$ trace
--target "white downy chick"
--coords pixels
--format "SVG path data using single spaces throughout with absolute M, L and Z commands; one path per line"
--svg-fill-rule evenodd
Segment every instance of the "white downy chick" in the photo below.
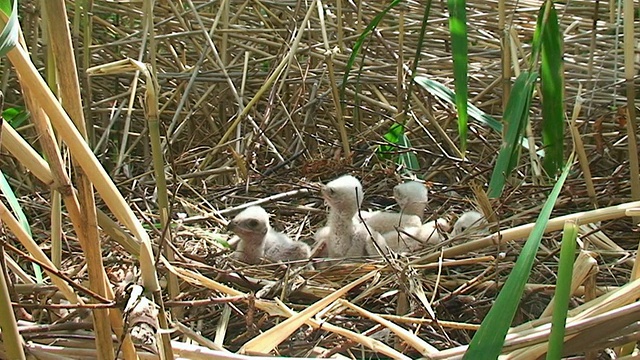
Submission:
M 247 208 L 240 213 L 229 223 L 228 228 L 233 232 L 239 236 L 241 240 L 232 256 L 237 259 L 249 264 L 259 264 L 263 257 L 273 262 L 284 261 L 300 260 L 309 258 L 310 254 L 309 246 L 303 242 L 293 241 L 286 235 L 271 228 L 268 214 L 261 206 L 252 206 Z
M 484 226 L 488 224 L 486 220 L 483 215 L 479 212 L 475 211 L 469 211 L 462 214 L 455 223 L 453 227 L 452 236 L 456 236 L 466 231 L 471 228 L 480 229 Z
M 396 252 L 415 252 L 421 249 L 427 244 L 437 244 L 444 240 L 442 233 L 442 231 L 448 231 L 450 226 L 447 220 L 442 218 L 440 218 L 434 221 L 430 221 L 420 226 L 415 226 L 402 228 L 385 233 L 383 236 L 389 247 Z
M 379 233 L 371 229 L 367 229 L 365 225 L 354 220 L 356 214 L 363 199 L 363 190 L 360 181 L 353 176 L 345 175 L 329 182 L 321 190 L 323 197 L 329 208 L 329 212 L 327 220 L 327 230 L 320 229 L 316 234 L 316 239 L 323 238 L 327 245 L 327 255 L 332 258 L 353 257 L 379 255 L 371 238 L 384 250 L 386 246 L 384 239 Z
M 379 211 L 367 213 L 365 217 L 363 212 L 363 218 L 365 222 L 370 228 L 383 234 L 395 231 L 396 228 L 420 227 L 422 224 L 422 219 L 428 198 L 428 193 L 426 187 L 422 183 L 415 181 L 410 181 L 395 186 L 393 190 L 395 200 L 401 208 L 401 212 L 393 212 Z
M 393 190 L 394 197 L 397 203 L 398 203 L 404 214 L 418 216 L 422 221 L 424 214 L 424 210 L 426 207 L 428 200 L 428 193 L 427 189 L 423 183 L 416 181 L 409 181 L 404 183 L 396 185 Z
M 395 223 L 393 226 L 382 234 L 390 248 L 397 252 L 413 252 L 418 250 L 427 243 L 437 243 L 441 241 L 442 237 L 436 226 L 436 222 L 433 221 L 422 224 L 422 219 L 428 199 L 428 191 L 424 184 L 416 181 L 409 181 L 395 186 L 393 190 L 395 198 L 401 209 L 401 213 L 397 213 Z M 443 219 L 439 219 L 440 228 L 448 226 L 447 221 Z
M 326 258 L 328 255 L 327 243 L 328 243 L 331 233 L 329 226 L 324 226 L 315 231 L 314 238 L 315 242 L 311 252 L 311 255 L 314 257 Z

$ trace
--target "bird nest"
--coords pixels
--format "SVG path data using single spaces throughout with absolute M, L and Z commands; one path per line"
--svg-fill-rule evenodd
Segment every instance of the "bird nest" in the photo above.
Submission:
M 242 301 L 234 296 L 229 303 L 204 303 L 200 306 L 188 306 L 189 302 L 215 296 L 210 293 L 212 287 L 203 282 L 194 287 L 183 301 L 185 321 L 195 325 L 196 318 L 203 336 L 214 339 L 221 323 L 228 323 L 224 345 L 228 350 L 237 351 L 251 339 L 281 322 L 283 307 L 275 312 L 270 306 L 284 301 L 286 307 L 299 312 L 362 279 L 368 280 L 350 289 L 339 300 L 331 302 L 279 344 L 278 355 L 304 357 L 341 353 L 356 357 L 380 352 L 388 356 L 397 356 L 393 349 L 409 357 L 421 356 L 421 349 L 411 340 L 390 332 L 388 322 L 398 325 L 439 350 L 455 348 L 468 343 L 487 313 L 519 254 L 522 240 L 491 246 L 450 257 L 441 257 L 442 249 L 478 240 L 483 234 L 471 233 L 456 237 L 413 254 L 394 254 L 374 259 L 312 259 L 316 269 L 305 267 L 306 263 L 246 265 L 228 259 L 229 250 L 203 244 L 200 249 L 217 249 L 205 254 L 190 250 L 189 243 L 211 243 L 225 229 L 211 230 L 208 239 L 202 235 L 202 223 L 190 225 L 188 217 L 178 238 L 184 241 L 185 268 L 198 268 L 199 273 L 243 292 Z M 247 202 L 259 202 L 273 195 L 273 187 L 292 196 L 262 203 L 273 215 L 272 226 L 312 245 L 313 231 L 323 224 L 325 213 L 321 197 L 317 191 L 299 191 L 317 186 L 311 183 L 285 184 L 289 178 L 272 177 L 253 182 L 249 188 L 243 185 L 228 189 L 229 196 L 242 194 L 241 208 Z M 620 219 L 601 223 L 598 227 L 583 229 L 584 249 L 600 264 L 589 276 L 594 281 L 579 287 L 572 298 L 573 307 L 590 299 L 585 294 L 590 291 L 599 294 L 616 289 L 627 281 L 633 262 L 629 260 L 637 244 L 630 220 Z M 517 326 L 539 318 L 553 297 L 560 237 L 557 231 L 545 236 L 513 324 Z M 503 230 L 535 221 L 548 186 L 523 185 L 509 189 L 509 196 L 523 200 L 497 205 L 495 215 L 501 222 L 495 226 Z M 459 186 L 454 189 L 431 182 L 429 218 L 446 217 L 452 220 L 464 210 L 474 207 L 474 196 L 472 187 Z M 390 208 L 389 170 L 370 171 L 365 175 L 355 168 L 349 171 L 363 176 L 365 189 L 365 208 Z M 554 210 L 554 216 L 574 213 L 587 205 L 588 199 L 578 194 L 564 194 Z M 613 238 L 622 249 L 607 248 L 598 238 Z M 570 189 L 581 185 L 577 176 L 566 185 Z M 231 307 L 231 315 L 224 316 L 224 307 Z M 339 174 L 327 173 L 323 178 L 330 179 Z M 269 305 L 258 306 L 255 302 L 266 301 Z M 222 292 L 218 296 L 233 296 Z

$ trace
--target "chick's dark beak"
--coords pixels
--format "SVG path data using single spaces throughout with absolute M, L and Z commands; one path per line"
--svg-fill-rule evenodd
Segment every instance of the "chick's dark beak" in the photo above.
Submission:
M 227 229 L 230 231 L 235 231 L 233 230 L 237 228 L 237 223 L 234 221 L 232 221 L 227 225 Z

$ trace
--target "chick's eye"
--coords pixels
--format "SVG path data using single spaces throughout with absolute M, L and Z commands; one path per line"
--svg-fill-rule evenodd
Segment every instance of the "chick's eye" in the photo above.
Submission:
M 258 221 L 254 219 L 251 219 L 247 221 L 247 225 L 252 228 L 253 228 L 257 227 L 259 223 L 258 222 Z

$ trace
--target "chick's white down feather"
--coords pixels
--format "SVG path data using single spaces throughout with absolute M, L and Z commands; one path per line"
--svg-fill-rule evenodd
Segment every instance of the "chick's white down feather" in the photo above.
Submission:
M 329 208 L 326 230 L 322 227 L 316 234 L 316 240 L 325 241 L 327 248 L 327 255 L 332 258 L 369 256 L 378 254 L 372 239 L 379 245 L 381 249 L 385 249 L 386 245 L 383 237 L 377 232 L 371 229 L 368 230 L 364 224 L 357 222 L 354 218 L 363 199 L 363 190 L 360 181 L 353 176 L 345 175 L 326 184 L 321 190 L 323 197 Z
M 275 230 L 270 226 L 268 213 L 261 206 L 251 206 L 239 213 L 229 224 L 229 229 L 239 236 L 241 240 L 232 256 L 233 257 L 249 264 L 258 264 L 263 257 L 273 262 L 299 260 L 310 258 L 310 250 L 308 245 L 302 242 L 292 240 L 286 235 Z
M 415 252 L 427 244 L 436 244 L 442 241 L 443 237 L 441 231 L 446 231 L 450 228 L 448 222 L 444 219 L 440 219 L 422 224 L 422 219 L 428 199 L 428 193 L 424 184 L 416 181 L 409 181 L 394 187 L 394 196 L 401 209 L 401 213 L 397 214 L 396 221 L 392 228 L 384 232 L 383 236 L 390 248 L 397 252 Z M 406 219 L 400 218 L 409 216 Z
M 428 201 L 428 191 L 424 184 L 416 181 L 410 181 L 396 185 L 393 190 L 394 197 L 404 214 L 412 215 L 416 215 L 422 220 L 424 214 L 424 210 Z
M 401 212 L 380 211 L 368 212 L 363 212 L 362 216 L 368 227 L 383 234 L 394 231 L 398 227 L 403 228 L 414 227 L 418 227 L 422 225 L 422 219 L 428 198 L 428 193 L 426 187 L 422 183 L 415 181 L 410 181 L 395 186 L 393 190 L 395 200 L 401 208 Z
M 476 229 L 481 230 L 483 226 L 488 224 L 486 220 L 482 214 L 476 211 L 469 211 L 462 214 L 455 223 L 453 227 L 452 236 L 458 235 L 470 229 Z
M 399 228 L 400 229 L 382 234 L 390 248 L 397 252 L 414 252 L 419 250 L 427 244 L 438 244 L 444 240 L 443 231 L 447 231 L 449 228 L 449 224 L 447 220 L 440 218 L 436 220 L 428 222 L 419 226 Z

